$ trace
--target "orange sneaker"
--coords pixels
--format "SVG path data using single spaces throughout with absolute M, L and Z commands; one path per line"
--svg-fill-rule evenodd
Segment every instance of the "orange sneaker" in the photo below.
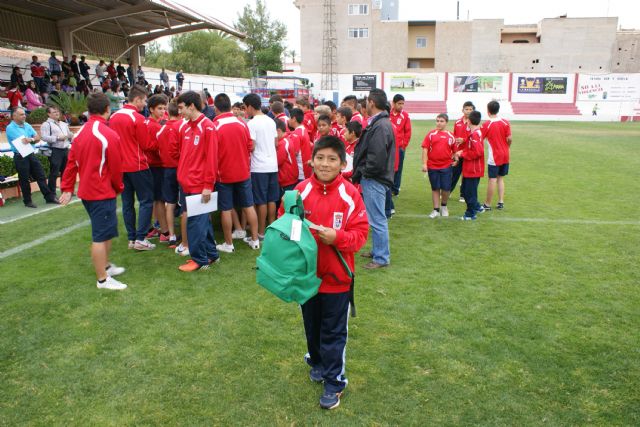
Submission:
M 184 264 L 180 266 L 179 265 L 179 270 L 185 272 L 192 272 L 200 269 L 202 267 L 194 261 L 190 259 Z

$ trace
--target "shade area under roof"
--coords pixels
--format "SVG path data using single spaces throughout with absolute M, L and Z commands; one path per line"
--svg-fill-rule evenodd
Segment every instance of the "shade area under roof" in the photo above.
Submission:
M 60 51 L 66 56 L 73 54 L 89 54 L 114 59 L 130 56 L 134 62 L 138 62 L 138 46 L 163 36 L 205 29 L 218 30 L 242 38 L 246 36 L 230 26 L 214 18 L 206 16 L 194 10 L 169 0 L 3 0 L 0 12 L 0 39 L 15 43 Z

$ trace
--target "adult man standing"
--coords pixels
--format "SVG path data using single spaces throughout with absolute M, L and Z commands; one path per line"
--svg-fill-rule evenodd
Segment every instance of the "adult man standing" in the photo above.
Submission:
M 42 139 L 49 145 L 50 151 L 50 172 L 48 180 L 48 186 L 50 191 L 56 195 L 56 183 L 58 174 L 63 174 L 67 163 L 69 149 L 73 135 L 66 122 L 60 120 L 60 112 L 57 107 L 47 106 L 48 120 L 42 124 L 41 129 Z
M 395 139 L 393 129 L 386 111 L 387 99 L 386 93 L 380 89 L 372 89 L 369 94 L 367 102 L 368 125 L 355 150 L 353 168 L 353 182 L 361 184 L 363 196 L 372 233 L 373 246 L 371 253 L 361 255 L 373 259 L 368 263 L 363 267 L 370 270 L 388 266 L 390 262 L 390 251 L 387 219 L 385 215 L 385 200 L 387 192 L 393 184 L 395 156 Z
M 45 67 L 38 61 L 38 57 L 34 55 L 30 64 L 31 75 L 36 84 L 37 88 L 40 93 L 44 92 L 46 89 L 44 78 L 45 74 Z
M 131 61 L 128 61 L 128 66 L 126 70 L 127 76 L 127 78 L 131 87 L 133 87 L 135 83 L 135 75 L 133 67 Z
M 182 91 L 184 79 L 183 71 L 182 70 L 178 70 L 180 71 L 176 74 L 177 87 L 177 91 L 180 92 Z
M 13 153 L 14 164 L 18 173 L 19 183 L 23 196 L 23 201 L 26 207 L 33 208 L 38 207 L 32 202 L 31 193 L 30 176 L 33 176 L 37 181 L 39 188 L 47 203 L 60 204 L 55 194 L 50 191 L 46 184 L 44 171 L 40 162 L 34 154 L 29 154 L 24 157 L 20 154 L 14 144 L 28 144 L 40 141 L 40 137 L 26 120 L 26 114 L 24 108 L 16 108 L 12 113 L 12 122 L 6 127 L 6 135 Z
M 141 251 L 154 249 L 155 245 L 150 242 L 145 238 L 150 227 L 153 207 L 153 179 L 145 152 L 157 149 L 157 141 L 150 140 L 144 116 L 140 114 L 146 105 L 147 94 L 144 88 L 136 85 L 131 88 L 128 95 L 128 102 L 124 107 L 113 114 L 109 121 L 109 125 L 119 136 L 121 141 L 120 148 L 121 152 L 124 189 L 121 196 L 123 217 L 128 234 L 129 248 Z M 135 196 L 137 196 L 139 203 L 139 212 L 137 226 L 136 225 Z
M 165 88 L 167 88 L 169 85 L 169 77 L 165 70 L 165 68 L 162 68 L 162 70 L 159 76 L 162 83 Z
M 79 80 L 79 76 L 81 76 L 81 74 L 76 55 L 72 55 L 72 58 L 69 64 L 71 68 L 71 72 L 72 70 L 74 74 Z
M 55 75 L 60 76 L 62 70 L 61 66 L 61 62 L 56 58 L 56 54 L 53 50 L 50 57 L 48 61 L 49 65 L 49 71 L 52 76 Z
M 398 169 L 395 174 L 394 179 L 394 183 L 392 189 L 392 194 L 397 196 L 400 191 L 404 158 L 406 149 L 410 141 L 412 132 L 411 121 L 408 114 L 404 109 L 405 100 L 402 94 L 396 94 L 393 98 L 391 107 L 390 120 L 396 131 L 396 144 L 399 149 L 399 154 Z
M 89 70 L 90 70 L 90 66 L 88 65 L 86 61 L 85 56 L 81 56 L 81 59 L 78 65 L 79 66 L 80 74 L 87 83 L 88 86 L 91 87 L 91 84 L 90 79 L 91 81 Z

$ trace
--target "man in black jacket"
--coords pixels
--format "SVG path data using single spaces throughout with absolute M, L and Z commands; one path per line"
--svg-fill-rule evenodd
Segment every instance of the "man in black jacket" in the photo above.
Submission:
M 372 261 L 365 265 L 364 268 L 375 269 L 388 266 L 390 262 L 390 253 L 388 227 L 387 219 L 385 215 L 385 200 L 387 192 L 394 182 L 395 140 L 392 126 L 389 120 L 389 116 L 385 109 L 387 102 L 387 97 L 384 91 L 380 89 L 372 89 L 369 94 L 367 102 L 367 112 L 369 116 L 369 123 L 355 148 L 353 182 L 361 184 L 363 196 L 372 233 L 373 248 L 370 253 L 362 254 L 363 257 L 372 258 Z

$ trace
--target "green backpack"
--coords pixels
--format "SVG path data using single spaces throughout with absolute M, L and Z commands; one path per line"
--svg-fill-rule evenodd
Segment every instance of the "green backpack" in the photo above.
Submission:
M 304 217 L 304 209 L 302 200 L 297 190 L 284 192 L 284 214 L 266 228 L 261 254 L 256 261 L 257 267 L 257 283 L 286 302 L 294 301 L 303 304 L 317 294 L 321 281 L 317 276 L 317 244 L 309 228 L 309 223 Z

